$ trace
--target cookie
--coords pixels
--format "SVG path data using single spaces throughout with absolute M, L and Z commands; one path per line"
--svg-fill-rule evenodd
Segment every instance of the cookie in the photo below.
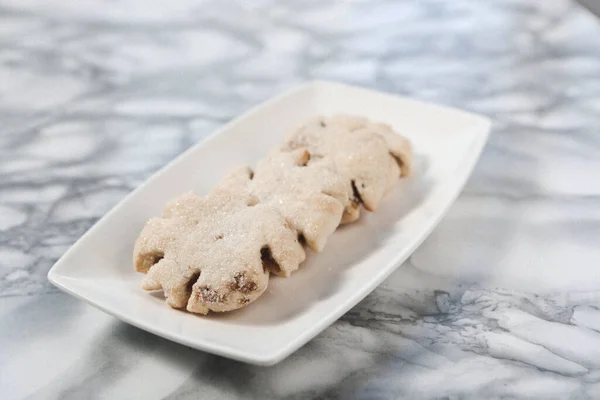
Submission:
M 230 189 L 235 180 L 244 178 L 242 174 L 228 176 L 229 181 L 223 183 L 206 197 L 200 197 L 191 193 L 179 197 L 166 206 L 162 218 L 153 218 L 148 221 L 136 243 L 134 251 L 134 262 L 138 271 L 147 273 L 141 285 L 146 290 L 163 290 L 169 306 L 203 314 L 213 311 L 220 312 L 238 309 L 257 299 L 267 288 L 270 271 L 286 275 L 297 268 L 305 257 L 303 246 L 299 243 L 296 232 L 290 228 L 284 217 L 273 207 L 257 203 L 253 198 Z
M 162 217 L 149 219 L 142 231 L 134 248 L 134 263 L 137 270 L 147 274 L 141 285 L 146 290 L 163 290 L 169 306 L 202 314 L 235 310 L 255 301 L 267 288 L 270 272 L 287 278 L 305 258 L 304 243 L 317 252 L 323 249 L 328 238 L 340 224 L 354 221 L 359 217 L 361 203 L 368 211 L 375 211 L 383 195 L 399 178 L 411 175 L 412 153 L 410 143 L 385 124 L 373 123 L 364 118 L 341 115 L 329 118 L 320 117 L 309 121 L 291 134 L 283 148 L 274 151 L 253 169 L 245 166 L 234 169 L 204 198 L 189 192 L 166 205 Z
M 328 238 L 339 225 L 345 209 L 351 202 L 352 194 L 344 178 L 336 172 L 332 163 L 327 160 L 311 160 L 311 156 L 307 150 L 302 148 L 287 152 L 275 150 L 266 158 L 258 163 L 254 171 L 244 168 L 239 169 L 224 180 L 232 191 L 242 190 L 261 204 L 273 206 L 283 215 L 290 225 L 312 250 L 318 252 L 323 249 Z M 239 180 L 240 171 L 246 171 L 246 182 Z
M 315 160 L 326 160 L 332 163 L 336 171 L 344 177 L 353 194 L 353 200 L 347 208 L 342 218 L 343 223 L 352 222 L 360 216 L 360 203 L 369 211 L 375 211 L 386 190 L 401 176 L 409 176 L 412 162 L 412 152 L 408 141 L 396 133 L 387 125 L 373 123 L 364 118 L 342 115 L 329 118 L 319 117 L 306 123 L 289 135 L 283 149 L 289 151 L 305 147 Z

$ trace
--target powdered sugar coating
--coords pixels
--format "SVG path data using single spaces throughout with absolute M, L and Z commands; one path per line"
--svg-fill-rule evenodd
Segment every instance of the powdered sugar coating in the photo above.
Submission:
M 296 232 L 303 237 L 310 248 L 315 251 L 321 251 L 325 245 L 327 238 L 333 233 L 340 223 L 345 208 L 350 204 L 352 195 L 344 178 L 336 172 L 331 162 L 326 160 L 311 160 L 310 155 L 306 149 L 297 149 L 290 152 L 275 150 L 265 159 L 259 162 L 254 171 L 245 182 L 239 181 L 239 170 L 235 171 L 225 179 L 233 190 L 245 190 L 252 198 L 256 198 L 261 204 L 273 206 L 282 214 Z M 233 189 L 236 185 L 240 189 Z

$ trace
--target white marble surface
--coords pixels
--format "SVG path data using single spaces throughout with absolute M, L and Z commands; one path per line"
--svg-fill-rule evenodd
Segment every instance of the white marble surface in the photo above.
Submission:
M 216 1 L 0 0 L 0 391 L 2 399 L 163 399 L 295 398 L 350 399 L 420 398 L 425 399 L 600 399 L 600 21 L 570 1 L 440 1 Z M 125 324 L 56 290 L 46 280 L 46 273 L 55 260 L 102 215 L 159 167 L 244 109 L 311 78 L 335 79 L 481 112 L 495 119 L 493 136 L 464 192 L 436 231 L 392 277 L 344 317 L 284 362 L 271 368 L 252 367 L 177 345 Z

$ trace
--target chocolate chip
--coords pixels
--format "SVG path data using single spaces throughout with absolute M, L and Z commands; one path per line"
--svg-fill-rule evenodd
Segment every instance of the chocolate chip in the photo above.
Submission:
M 253 281 L 249 280 L 244 272 L 238 272 L 233 276 L 233 281 L 230 285 L 230 289 L 244 293 L 248 293 L 256 290 L 259 286 Z

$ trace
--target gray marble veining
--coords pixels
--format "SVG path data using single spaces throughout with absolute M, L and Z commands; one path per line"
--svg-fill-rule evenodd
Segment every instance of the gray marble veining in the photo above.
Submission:
M 600 21 L 572 1 L 379 0 L 369 1 L 259 1 L 175 0 L 167 2 L 88 0 L 0 0 L 0 392 L 3 399 L 261 398 L 386 399 L 394 398 L 459 399 L 529 398 L 534 399 L 600 399 L 600 43 Z M 493 136 L 464 192 L 434 233 L 395 274 L 349 313 L 284 362 L 269 368 L 253 367 L 183 347 L 123 323 L 54 289 L 45 278 L 49 268 L 95 221 L 158 168 L 240 112 L 296 84 L 315 78 L 343 81 L 488 114 L 494 121 Z

